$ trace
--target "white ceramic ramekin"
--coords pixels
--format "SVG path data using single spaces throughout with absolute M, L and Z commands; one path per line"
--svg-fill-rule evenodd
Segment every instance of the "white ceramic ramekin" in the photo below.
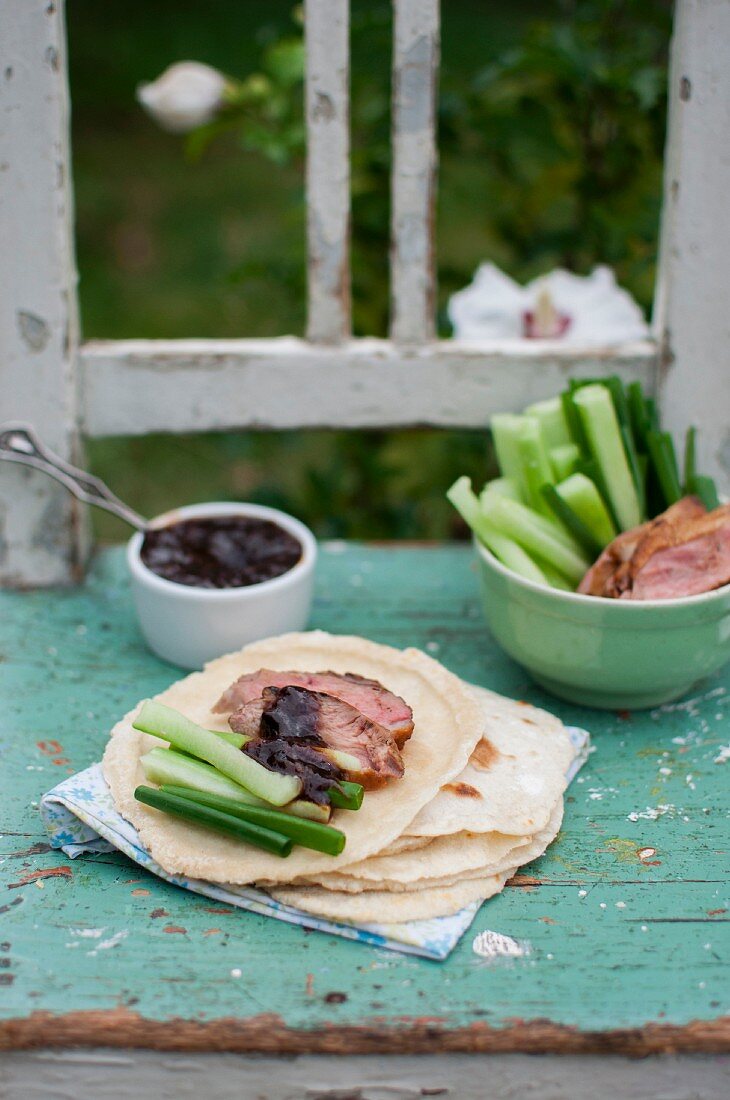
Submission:
M 313 534 L 304 524 L 279 510 L 253 504 L 213 502 L 179 508 L 156 518 L 151 523 L 157 527 L 184 519 L 224 515 L 239 515 L 272 521 L 297 538 L 302 546 L 302 558 L 292 569 L 278 577 L 249 586 L 223 589 L 198 588 L 169 581 L 148 569 L 141 560 L 142 532 L 134 534 L 127 544 L 127 559 L 131 577 L 132 594 L 142 632 L 150 648 L 163 659 L 187 669 L 199 669 L 208 661 L 259 639 L 305 628 L 311 611 L 317 547 Z

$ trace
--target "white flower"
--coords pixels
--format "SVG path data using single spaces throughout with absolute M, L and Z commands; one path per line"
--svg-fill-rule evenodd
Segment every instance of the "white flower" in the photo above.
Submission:
M 448 314 L 457 340 L 484 340 L 532 338 L 557 339 L 564 343 L 585 345 L 612 344 L 647 338 L 649 330 L 639 306 L 628 292 L 618 286 L 612 270 L 605 266 L 596 267 L 589 276 L 583 277 L 558 269 L 536 279 L 523 287 L 490 262 L 479 267 L 471 284 L 451 297 L 448 306 Z
M 212 120 L 221 106 L 227 81 L 223 74 L 208 65 L 193 61 L 186 61 L 172 65 L 153 82 L 140 85 L 137 90 L 138 100 L 155 121 L 166 131 L 184 133 Z

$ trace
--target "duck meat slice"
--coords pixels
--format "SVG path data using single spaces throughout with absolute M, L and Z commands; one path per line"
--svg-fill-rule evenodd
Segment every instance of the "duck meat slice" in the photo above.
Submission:
M 412 710 L 403 699 L 387 689 L 380 682 L 353 673 L 278 671 L 261 669 L 255 672 L 243 674 L 225 691 L 213 708 L 215 712 L 222 713 L 234 711 L 239 707 L 260 698 L 265 687 L 298 686 L 312 691 L 324 693 L 349 704 L 373 722 L 387 730 L 400 749 L 413 732 L 413 717 Z
M 599 557 L 586 573 L 579 584 L 577 591 L 582 594 L 597 596 L 606 596 L 610 594 L 609 589 L 615 586 L 616 575 L 630 560 L 649 524 L 644 524 L 619 535 L 604 549 Z
M 688 526 L 707 515 L 705 507 L 697 497 L 689 496 L 683 498 L 654 519 L 619 535 L 606 547 L 598 559 L 585 575 L 578 589 L 580 593 L 613 598 L 628 598 L 637 574 L 657 550 L 686 541 Z
M 303 774 L 311 763 L 313 755 L 331 761 L 340 772 L 328 779 L 351 778 L 370 790 L 380 787 L 389 779 L 403 777 L 404 765 L 400 751 L 389 731 L 346 702 L 325 693 L 291 685 L 280 687 L 265 687 L 261 695 L 239 706 L 229 718 L 230 729 L 253 738 L 242 750 L 267 766 Z M 354 759 L 352 765 L 338 753 Z
M 684 526 L 682 539 L 666 543 L 654 551 L 635 573 L 632 587 L 622 598 L 635 600 L 670 599 L 701 594 L 730 583 L 730 506 L 725 505 Z

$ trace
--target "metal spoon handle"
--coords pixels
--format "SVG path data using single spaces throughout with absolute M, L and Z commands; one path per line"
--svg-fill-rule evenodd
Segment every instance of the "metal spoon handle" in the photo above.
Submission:
M 86 503 L 100 507 L 114 514 L 138 530 L 145 531 L 148 525 L 146 519 L 119 499 L 102 480 L 71 465 L 45 447 L 28 423 L 15 422 L 0 425 L 0 459 L 14 462 L 35 468 L 47 474 L 62 484 L 77 498 Z

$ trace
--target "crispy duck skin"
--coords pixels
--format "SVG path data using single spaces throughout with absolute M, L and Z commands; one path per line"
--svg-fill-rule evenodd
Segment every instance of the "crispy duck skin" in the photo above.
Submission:
M 265 687 L 297 686 L 324 693 L 347 703 L 373 722 L 387 730 L 400 750 L 413 732 L 413 718 L 411 709 L 404 700 L 387 689 L 377 681 L 351 673 L 340 674 L 329 671 L 315 673 L 261 669 L 255 672 L 242 675 L 226 690 L 213 708 L 214 712 L 223 713 L 233 711 L 245 704 L 260 698 Z
M 619 535 L 605 548 L 597 560 L 586 573 L 577 589 L 579 593 L 597 596 L 606 596 L 617 571 L 629 562 L 649 524 L 644 524 Z
M 682 597 L 708 591 L 730 582 L 730 506 L 726 505 L 709 512 L 696 497 L 685 497 L 653 520 L 619 536 L 604 551 L 583 579 L 577 591 L 587 594 L 611 598 L 634 599 L 657 599 Z
M 359 770 L 350 772 L 350 777 L 367 789 L 379 788 L 390 779 L 403 777 L 404 763 L 398 747 L 387 729 L 363 715 L 359 710 L 342 700 L 321 692 L 295 687 L 296 691 L 316 705 L 315 746 L 337 750 L 355 757 L 359 763 Z M 267 687 L 260 696 L 238 707 L 228 719 L 231 730 L 246 734 L 256 739 L 262 737 L 262 716 L 285 688 Z M 306 743 L 313 744 L 309 736 Z

